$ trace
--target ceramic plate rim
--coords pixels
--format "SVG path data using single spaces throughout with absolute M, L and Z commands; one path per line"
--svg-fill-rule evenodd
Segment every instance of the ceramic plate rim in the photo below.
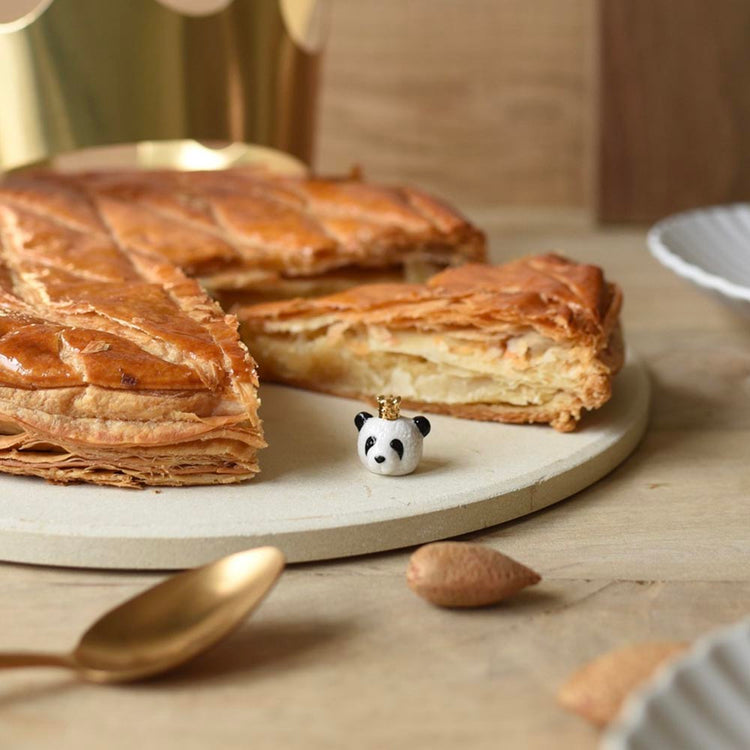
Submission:
M 593 420 L 593 432 L 561 452 L 558 444 L 544 460 L 530 460 L 522 471 L 517 465 L 506 475 L 491 463 L 472 486 L 457 485 L 441 494 L 443 501 L 416 502 L 409 493 L 444 480 L 444 467 L 421 477 L 381 478 L 362 470 L 355 455 L 340 462 L 344 482 L 353 482 L 350 492 L 352 502 L 344 516 L 326 492 L 341 490 L 337 480 L 327 482 L 319 502 L 309 505 L 323 514 L 295 516 L 288 509 L 271 523 L 264 513 L 253 514 L 247 501 L 237 505 L 231 497 L 244 491 L 244 485 L 231 485 L 201 510 L 201 515 L 220 513 L 204 527 L 196 527 L 194 518 L 185 524 L 173 520 L 174 503 L 163 508 L 145 526 L 141 520 L 120 525 L 124 512 L 131 512 L 121 499 L 97 513 L 91 524 L 86 518 L 86 508 L 99 503 L 96 486 L 85 493 L 92 496 L 79 507 L 80 516 L 68 516 L 66 508 L 52 503 L 49 516 L 39 513 L 39 499 L 28 515 L 18 515 L 16 496 L 7 504 L 0 503 L 0 558 L 9 561 L 48 565 L 129 569 L 168 569 L 192 566 L 232 551 L 262 544 L 282 546 L 289 559 L 296 562 L 336 558 L 400 548 L 472 532 L 519 517 L 570 496 L 602 477 L 627 457 L 637 445 L 648 424 L 649 380 L 643 361 L 630 350 L 616 395 Z M 270 486 L 294 496 L 307 492 L 314 467 L 309 461 L 298 474 L 289 477 L 282 471 L 287 459 L 280 451 L 266 464 Z M 335 408 L 348 424 L 359 403 L 292 390 L 300 404 L 309 397 L 335 399 L 324 411 Z M 524 440 L 504 439 L 506 457 L 534 439 L 533 429 L 499 424 L 503 431 L 523 430 Z M 189 509 L 206 489 L 198 487 L 174 494 Z M 277 446 L 296 423 L 273 418 Z M 353 445 L 349 435 L 331 448 L 313 450 L 313 456 L 332 450 L 339 456 Z M 289 405 L 281 392 L 265 404 L 278 416 Z M 555 445 L 560 439 L 547 427 L 540 427 Z M 445 435 L 436 429 L 442 440 L 442 456 L 449 448 Z M 462 471 L 469 471 L 476 457 L 467 461 Z M 318 402 L 312 412 L 319 413 L 324 405 Z M 614 409 L 607 418 L 604 409 Z M 493 425 L 477 427 L 494 430 Z

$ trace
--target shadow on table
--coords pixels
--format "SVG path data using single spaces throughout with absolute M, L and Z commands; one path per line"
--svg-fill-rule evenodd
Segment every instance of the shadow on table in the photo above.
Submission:
M 652 388 L 652 397 L 650 429 L 682 431 L 709 428 L 719 428 L 737 424 L 738 418 L 745 416 L 750 418 L 750 412 L 739 399 L 730 395 L 741 391 L 742 383 L 733 388 L 730 384 L 714 381 L 703 384 L 701 388 L 685 383 L 670 382 L 653 372 L 649 372 Z
M 275 386 L 261 389 L 260 393 L 263 403 L 261 414 L 264 424 L 264 432 L 268 446 L 260 454 L 261 473 L 254 479 L 253 483 L 265 483 L 293 475 L 297 477 L 314 477 L 319 475 L 322 465 L 329 471 L 335 471 L 337 464 L 347 463 L 352 455 L 356 457 L 356 431 L 353 420 L 356 413 L 362 406 L 356 401 L 351 402 L 351 419 L 343 426 L 326 418 L 325 406 L 328 398 L 335 407 L 341 408 L 340 399 L 313 393 L 313 398 L 306 392 L 288 386 Z
M 39 683 L 18 685 L 7 688 L 0 688 L 0 710 L 19 704 L 47 698 L 75 689 L 81 685 L 75 676 L 55 670 L 53 674 L 50 670 L 43 670 L 46 674 L 42 676 L 41 670 L 38 674 Z
M 705 383 L 675 380 L 650 368 L 648 372 L 652 390 L 649 422 L 645 433 L 639 444 L 627 458 L 610 472 L 589 486 L 550 506 L 505 523 L 461 536 L 460 540 L 481 543 L 500 542 L 518 527 L 531 524 L 555 524 L 559 514 L 568 506 L 574 505 L 577 514 L 583 514 L 592 506 L 605 507 L 608 502 L 621 502 L 623 486 L 630 492 L 655 492 L 654 499 L 658 499 L 658 492 L 679 481 L 671 467 L 692 461 L 703 451 L 704 431 L 725 429 L 750 428 L 750 401 L 736 398 L 732 401 L 723 395 L 734 387 L 726 376 L 723 383 Z M 734 380 L 746 374 L 744 370 L 737 366 Z
M 251 676 L 260 676 L 267 671 L 296 667 L 299 663 L 306 662 L 316 651 L 329 649 L 333 643 L 350 638 L 354 628 L 346 623 L 310 620 L 299 620 L 294 622 L 278 621 L 250 623 L 218 645 L 179 668 L 162 676 L 133 686 L 143 689 L 168 685 L 172 686 L 203 682 L 246 673 Z
M 207 682 L 241 674 L 257 677 L 286 668 L 294 668 L 311 657 L 316 651 L 329 648 L 332 643 L 349 638 L 355 629 L 345 623 L 337 623 L 304 620 L 292 622 L 267 622 L 259 624 L 249 624 L 208 651 L 175 670 L 142 682 L 97 686 L 91 686 L 67 674 L 60 676 L 60 671 L 39 670 L 39 683 L 16 685 L 0 690 L 0 710 L 16 704 L 44 699 L 64 692 L 83 688 L 101 690 L 150 690 L 173 686 L 203 685 Z
M 459 540 L 479 543 L 501 539 L 516 527 L 531 523 L 543 516 L 552 519 L 565 505 L 576 504 L 578 512 L 583 512 L 588 505 L 599 505 L 607 502 L 607 487 L 636 480 L 634 489 L 652 491 L 668 485 L 662 478 L 662 468 L 674 457 L 683 456 L 687 461 L 691 455 L 691 446 L 703 429 L 720 428 L 744 419 L 737 411 L 744 408 L 750 427 L 750 408 L 737 404 L 734 409 L 708 392 L 693 389 L 687 384 L 669 382 L 649 368 L 648 373 L 652 389 L 649 422 L 643 437 L 632 453 L 611 471 L 589 486 L 549 506 L 496 526 L 462 535 Z

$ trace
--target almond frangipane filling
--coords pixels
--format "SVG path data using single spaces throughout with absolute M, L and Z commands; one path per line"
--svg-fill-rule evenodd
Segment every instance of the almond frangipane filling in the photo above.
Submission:
M 423 284 L 383 284 L 358 287 L 339 294 L 311 300 L 300 299 L 239 308 L 243 336 L 260 365 L 263 378 L 342 395 L 369 398 L 379 392 L 394 392 L 418 408 L 470 418 L 515 422 L 547 422 L 561 430 L 572 430 L 584 410 L 598 408 L 611 397 L 611 379 L 624 360 L 618 322 L 621 297 L 618 287 L 606 283 L 600 270 L 553 255 L 522 259 L 501 267 L 470 265 L 444 271 Z
M 366 334 L 348 333 L 343 336 L 252 336 L 252 348 L 261 365 L 261 376 L 267 379 L 294 382 L 311 380 L 326 384 L 325 390 L 352 394 L 390 392 L 397 393 L 407 400 L 438 404 L 508 404 L 517 406 L 544 405 L 553 401 L 558 393 L 574 390 L 579 383 L 583 370 L 578 356 L 567 347 L 550 344 L 539 354 L 534 355 L 529 348 L 520 357 L 513 348 L 525 344 L 525 337 L 510 338 L 506 345 L 484 348 L 469 340 L 416 333 L 387 335 L 377 329 Z M 539 334 L 529 334 L 530 338 L 537 339 Z

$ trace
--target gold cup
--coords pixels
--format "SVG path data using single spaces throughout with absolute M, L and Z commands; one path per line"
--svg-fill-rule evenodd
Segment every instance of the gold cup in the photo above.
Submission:
M 214 11 L 197 15 L 175 10 L 206 5 L 207 0 L 38 0 L 35 8 L 14 20 L 0 25 L 0 172 L 50 160 L 57 155 L 93 146 L 181 139 L 226 143 L 254 144 L 285 152 L 309 164 L 312 156 L 317 85 L 328 0 L 211 0 Z

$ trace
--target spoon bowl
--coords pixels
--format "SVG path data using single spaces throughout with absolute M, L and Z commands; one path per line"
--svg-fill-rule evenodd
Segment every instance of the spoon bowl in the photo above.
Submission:
M 73 669 L 86 680 L 100 683 L 125 682 L 146 678 L 169 670 L 193 658 L 229 634 L 259 604 L 281 574 L 285 561 L 281 551 L 273 547 L 262 547 L 233 554 L 201 567 L 182 572 L 135 596 L 104 615 L 86 631 L 71 655 L 21 654 L 0 654 L 0 667 L 27 666 L 61 666 Z

